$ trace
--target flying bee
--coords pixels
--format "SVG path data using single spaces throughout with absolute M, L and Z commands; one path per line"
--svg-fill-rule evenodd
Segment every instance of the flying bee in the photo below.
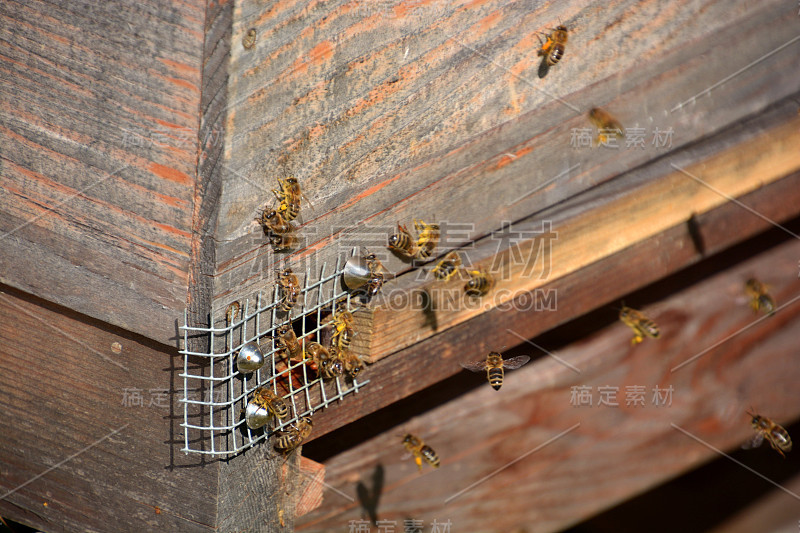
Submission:
M 226 317 L 228 324 L 232 324 L 238 317 L 241 309 L 239 302 L 232 302 L 227 308 L 226 313 Z
M 290 453 L 300 446 L 307 438 L 311 433 L 313 425 L 312 420 L 310 416 L 306 416 L 301 418 L 295 423 L 288 426 L 288 429 L 280 431 L 277 436 L 274 446 L 280 452 L 286 454 Z
M 444 257 L 432 270 L 434 277 L 439 280 L 448 281 L 457 273 L 462 264 L 459 254 L 455 251 L 452 251 L 447 254 Z
M 282 295 L 281 299 L 278 303 L 278 310 L 288 313 L 296 304 L 300 293 L 299 281 L 296 275 L 292 273 L 292 270 L 288 268 L 279 273 L 277 281 L 278 286 Z
M 342 362 L 344 372 L 348 374 L 354 380 L 360 372 L 364 369 L 365 365 L 361 357 L 348 348 L 339 348 L 335 351 L 337 356 Z
M 621 139 L 625 136 L 624 131 L 622 126 L 615 118 L 605 111 L 599 108 L 592 108 L 589 113 L 589 118 L 598 130 L 598 135 L 597 140 L 599 144 L 606 144 L 610 135 Z
M 293 329 L 290 324 L 285 324 L 276 329 L 275 345 L 276 349 L 286 354 L 288 359 L 296 359 L 302 352 L 302 347 L 300 342 L 299 342 Z
M 464 293 L 471 297 L 481 297 L 487 294 L 494 287 L 494 279 L 489 273 L 481 270 L 468 271 L 470 278 L 464 286 Z
M 413 257 L 417 259 L 425 260 L 429 259 L 438 244 L 440 236 L 439 224 L 428 224 L 420 219 L 414 219 L 414 226 L 418 236 L 416 244 L 416 253 Z
M 418 254 L 418 248 L 412 236 L 405 226 L 398 223 L 398 232 L 390 236 L 388 242 L 388 247 L 392 250 L 397 252 L 400 254 L 413 259 Z
M 486 358 L 479 361 L 464 363 L 460 363 L 462 367 L 471 371 L 476 372 L 486 371 L 488 380 L 494 390 L 499 390 L 503 384 L 504 376 L 504 368 L 511 370 L 519 368 L 530 361 L 530 357 L 526 355 L 511 358 L 504 360 L 499 352 L 490 352 Z
M 243 37 L 242 40 L 243 47 L 248 50 L 252 48 L 256 44 L 257 38 L 257 30 L 254 28 L 249 28 Z
M 634 336 L 630 344 L 635 345 L 643 341 L 644 337 L 658 338 L 660 334 L 658 327 L 654 322 L 639 311 L 623 305 L 619 313 L 619 319 L 634 331 Z
M 285 401 L 276 394 L 269 387 L 260 387 L 254 390 L 252 401 L 257 405 L 264 408 L 274 416 L 279 419 L 283 419 L 287 417 L 289 413 L 289 408 Z
M 273 247 L 274 251 L 279 252 L 289 250 L 296 249 L 299 242 L 299 239 L 295 233 L 288 233 L 282 235 L 274 234 L 270 234 L 269 241 Z
M 768 286 L 753 278 L 751 278 L 746 282 L 745 289 L 746 294 L 752 298 L 750 304 L 755 312 L 763 311 L 767 314 L 773 314 L 775 310 L 775 301 L 768 293 Z
M 406 434 L 403 438 L 402 443 L 405 447 L 414 457 L 417 465 L 420 471 L 422 470 L 422 463 L 423 459 L 435 468 L 440 467 L 440 462 L 436 452 L 419 438 L 411 434 Z
M 260 222 L 266 231 L 276 235 L 285 235 L 294 231 L 295 227 L 281 215 L 282 214 L 274 209 L 263 209 Z
M 785 458 L 784 452 L 789 452 L 792 448 L 791 438 L 785 429 L 768 418 L 749 412 L 746 413 L 751 417 L 751 423 L 756 432 L 756 434 L 742 445 L 742 449 L 749 449 L 759 447 L 765 439 L 770 443 L 771 447 L 777 451 L 781 456 Z
M 562 25 L 558 25 L 551 33 L 546 35 L 546 40 L 537 52 L 537 56 L 544 56 L 538 72 L 539 78 L 544 78 L 547 74 L 550 67 L 556 65 L 563 57 L 565 52 L 565 48 L 568 38 L 568 29 Z
M 335 313 L 332 322 L 334 329 L 332 342 L 340 349 L 344 349 L 349 347 L 355 334 L 355 332 L 352 326 L 353 316 L 349 311 L 342 311 Z

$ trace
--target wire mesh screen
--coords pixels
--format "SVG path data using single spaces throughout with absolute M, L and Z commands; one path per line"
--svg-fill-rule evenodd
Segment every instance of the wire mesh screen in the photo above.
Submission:
M 314 340 L 321 342 L 328 331 L 328 317 L 342 310 L 352 310 L 349 294 L 341 283 L 343 264 L 341 257 L 331 272 L 324 263 L 314 282 L 310 271 L 305 273 L 297 303 L 287 315 L 280 312 L 280 292 L 277 286 L 268 294 L 259 293 L 254 304 L 245 300 L 237 317 L 222 328 L 189 326 L 186 313 L 182 327 L 184 366 L 183 370 L 184 396 L 181 400 L 184 408 L 184 452 L 218 455 L 232 455 L 240 452 L 286 427 L 358 390 L 370 381 L 341 376 L 323 381 L 303 360 L 297 361 L 281 355 L 275 345 L 276 330 L 283 325 L 291 324 L 305 353 L 305 345 Z M 260 387 L 268 387 L 286 402 L 290 410 L 289 416 L 255 430 L 249 428 L 245 421 L 245 408 L 254 390 Z M 253 341 L 258 343 L 265 358 L 264 367 L 250 373 L 242 373 L 237 369 L 236 356 L 242 346 Z M 208 353 L 189 351 L 189 339 L 207 335 Z

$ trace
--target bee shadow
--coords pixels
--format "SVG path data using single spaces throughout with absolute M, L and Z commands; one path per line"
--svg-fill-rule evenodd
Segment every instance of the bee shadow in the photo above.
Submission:
M 380 497 L 383 489 L 385 472 L 382 464 L 378 464 L 372 474 L 372 488 L 369 490 L 362 480 L 357 483 L 357 494 L 362 507 L 369 517 L 371 523 L 375 524 L 378 520 L 378 514 L 377 510 Z

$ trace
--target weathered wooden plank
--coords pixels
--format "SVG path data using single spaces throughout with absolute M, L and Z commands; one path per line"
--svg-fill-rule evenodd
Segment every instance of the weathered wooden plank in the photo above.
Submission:
M 175 320 L 186 305 L 188 272 L 193 255 L 191 244 L 198 147 L 197 137 L 205 2 L 155 3 L 104 2 L 96 5 L 8 1 L 0 5 L 0 56 L 2 120 L 0 127 L 0 163 L 2 167 L 0 202 L 0 237 L 4 252 L 0 259 L 0 281 L 104 321 L 164 342 L 174 342 Z
M 453 528 L 471 531 L 505 531 L 521 527 L 530 532 L 555 531 L 717 456 L 716 452 L 693 437 L 721 450 L 735 448 L 753 432 L 745 411 L 753 406 L 784 424 L 800 415 L 796 384 L 800 369 L 795 363 L 796 329 L 800 324 L 800 283 L 796 265 L 800 244 L 794 239 L 671 295 L 644 309 L 661 327 L 662 337 L 636 346 L 630 345 L 630 330 L 617 322 L 558 351 L 560 359 L 579 369 L 580 373 L 547 356 L 507 375 L 504 386 L 498 393 L 485 385 L 380 434 L 326 461 L 327 481 L 338 490 L 354 496 L 356 480 L 367 477 L 378 463 L 386 470 L 386 480 L 377 513 L 380 519 L 401 521 L 407 518 L 453 522 Z M 363 514 L 358 504 L 330 499 L 316 512 L 297 521 L 299 531 L 340 531 Z M 759 321 L 743 297 L 743 282 L 754 273 L 773 284 L 775 298 L 784 307 L 773 316 Z M 406 430 L 420 435 L 437 450 L 443 464 L 439 470 L 426 469 L 421 476 L 412 461 L 404 457 L 397 434 Z M 573 387 L 591 386 L 593 407 L 572 405 Z M 616 405 L 598 405 L 599 387 L 616 387 Z M 628 404 L 627 387 L 643 387 L 644 405 Z M 674 390 L 668 405 L 654 405 L 654 388 Z M 454 366 L 459 356 L 438 356 Z M 763 449 L 751 453 L 767 453 L 782 461 L 773 450 Z M 680 366 L 700 353 L 689 365 Z M 560 434 L 557 441 L 541 446 Z
M 299 270 L 326 261 L 354 243 L 381 248 L 395 223 L 417 217 L 474 225 L 462 235 L 448 237 L 447 247 L 457 246 L 500 228 L 502 220 L 517 220 L 669 152 L 650 143 L 655 128 L 674 131 L 672 148 L 684 146 L 763 110 L 796 90 L 790 81 L 797 58 L 787 47 L 714 90 L 714 96 L 670 113 L 679 98 L 700 92 L 731 74 L 730 64 L 743 66 L 795 38 L 794 18 L 778 3 L 760 3 L 758 8 L 735 10 L 716 2 L 682 2 L 666 10 L 654 3 L 614 2 L 601 8 L 567 1 L 557 13 L 549 6 L 515 3 L 483 2 L 468 9 L 460 3 L 400 4 L 396 11 L 329 2 L 304 9 L 292 3 L 274 7 L 264 14 L 245 6 L 235 18 L 234 42 L 251 26 L 259 30 L 259 42 L 251 51 L 235 47 L 232 63 L 231 102 L 231 153 L 220 215 L 216 307 L 217 317 L 228 302 L 250 296 L 271 283 L 271 266 L 284 259 Z M 306 248 L 292 255 L 272 255 L 253 219 L 262 205 L 270 202 L 276 176 L 297 175 L 314 204 L 314 211 L 304 208 Z M 596 104 L 606 106 L 628 127 L 644 127 L 649 135 L 644 149 L 577 149 L 569 146 L 573 130 L 589 126 L 584 113 Z M 536 30 L 552 26 L 557 18 L 575 27 L 565 60 L 542 81 L 534 76 L 538 67 Z M 406 270 L 408 265 L 390 256 L 387 266 L 393 271 Z
M 357 400 L 329 406 L 322 415 L 316 418 L 313 439 L 341 427 L 451 376 L 460 370 L 450 362 L 455 357 L 476 358 L 500 346 L 516 346 L 522 338 L 532 338 L 601 306 L 619 302 L 625 295 L 682 270 L 706 257 L 696 247 L 688 225 L 684 223 L 634 245 L 618 253 L 578 271 L 547 283 L 533 292 L 521 295 L 508 306 L 498 307 L 421 341 L 377 362 L 369 367 L 365 376 L 373 383 L 358 394 Z M 762 232 L 769 223 L 742 207 L 758 206 L 761 215 L 777 222 L 785 222 L 791 215 L 797 216 L 797 207 L 800 203 L 800 174 L 795 174 L 738 199 L 741 204 L 730 202 L 696 219 L 707 250 L 719 251 L 738 242 Z M 406 288 L 410 292 L 409 303 L 418 301 L 414 293 L 416 283 L 412 278 Z M 404 335 L 417 334 L 419 325 L 415 323 Z M 552 307 L 544 300 L 555 293 Z M 496 251 L 496 244 L 492 243 L 487 254 Z M 782 238 L 786 238 L 783 230 L 774 230 Z M 479 241 L 474 250 L 480 251 L 483 244 Z M 370 331 L 360 329 L 360 335 L 369 335 Z M 441 358 L 432 358 L 430 354 L 439 354 Z M 423 327 L 431 328 L 434 321 Z M 795 223 L 792 231 L 798 233 Z M 735 221 L 724 224 L 719 221 Z M 532 312 L 536 319 L 530 320 Z
M 154 530 L 210 531 L 215 527 L 217 467 L 196 456 L 181 454 L 183 408 L 177 401 L 182 395 L 183 380 L 178 377 L 184 363 L 175 350 L 95 321 L 4 287 L 0 295 L 0 382 L 2 410 L 0 452 L 3 462 L 0 483 L 0 514 L 47 531 L 142 531 Z

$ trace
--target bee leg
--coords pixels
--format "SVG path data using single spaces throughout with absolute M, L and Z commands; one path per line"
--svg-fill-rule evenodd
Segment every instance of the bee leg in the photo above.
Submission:
M 419 470 L 422 471 L 422 458 L 419 456 L 415 456 L 415 462 L 417 465 Z
M 636 345 L 642 342 L 643 341 L 643 337 L 639 334 L 635 334 L 631 341 L 631 345 Z

